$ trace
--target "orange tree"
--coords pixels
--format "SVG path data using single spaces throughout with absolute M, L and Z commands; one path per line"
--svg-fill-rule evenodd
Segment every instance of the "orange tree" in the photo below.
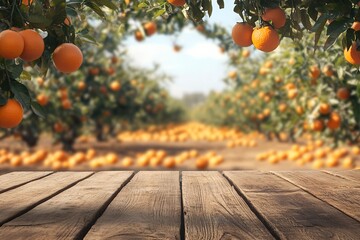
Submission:
M 85 132 L 94 133 L 99 140 L 105 139 L 106 133 L 115 133 L 123 124 L 118 124 L 124 122 L 131 122 L 134 127 L 152 123 L 163 123 L 171 120 L 176 121 L 181 119 L 184 112 L 180 105 L 169 97 L 165 89 L 159 83 L 168 77 L 157 74 L 157 70 L 150 70 L 140 69 L 128 64 L 128 60 L 122 49 L 121 42 L 128 32 L 124 29 L 119 31 L 118 26 L 112 25 L 109 20 L 98 24 L 91 21 L 79 21 L 75 18 L 68 17 L 70 25 L 74 25 L 88 36 L 82 39 L 82 50 L 85 56 L 81 70 L 71 75 L 63 75 L 52 69 L 46 74 L 46 80 L 40 76 L 35 83 L 29 82 L 25 85 L 37 92 L 33 97 L 46 111 L 46 119 L 40 125 L 44 125 L 41 129 L 50 130 L 54 133 L 55 141 L 63 143 L 64 148 L 70 150 L 79 135 Z M 23 136 L 30 132 L 40 132 L 39 125 L 35 126 L 30 123 L 34 120 L 33 114 L 27 110 L 23 125 L 14 131 Z M 93 45 L 93 39 L 97 39 L 98 45 Z M 108 17 L 115 20 L 118 16 Z M 40 134 L 32 134 L 33 137 Z M 97 31 L 100 27 L 101 31 Z
M 25 66 L 30 66 L 44 73 L 53 63 L 58 72 L 69 73 L 76 71 L 80 67 L 83 57 L 81 50 L 73 43 L 89 38 L 83 31 L 77 32 L 75 28 L 69 23 L 68 15 L 76 15 L 80 16 L 79 12 L 87 8 L 97 13 L 102 17 L 106 15 L 103 11 L 104 7 L 115 9 L 116 7 L 111 0 L 97 1 L 63 1 L 59 0 L 55 1 L 43 0 L 0 0 L 0 7 L 0 89 L 0 128 L 13 128 L 20 124 L 23 117 L 23 111 L 29 110 L 38 115 L 43 115 L 43 111 L 38 103 L 32 99 L 31 92 L 22 82 L 30 79 L 29 73 L 23 70 Z M 86 15 L 81 15 L 83 19 Z
M 221 94 L 212 94 L 209 101 L 204 108 L 206 113 L 210 114 L 209 119 L 216 119 L 216 123 L 236 126 L 241 128 L 245 131 L 254 130 L 261 131 L 269 136 L 276 136 L 279 140 L 283 137 L 281 133 L 286 132 L 289 138 L 293 140 L 305 131 L 321 137 L 328 137 L 335 140 L 335 144 L 342 141 L 353 142 L 358 142 L 360 134 L 358 84 L 358 72 L 351 66 L 347 64 L 342 56 L 336 53 L 342 48 L 340 43 L 336 43 L 329 51 L 318 50 L 315 54 L 313 40 L 310 36 L 306 42 L 297 42 L 285 41 L 280 49 L 275 53 L 268 55 L 256 55 L 247 60 L 239 53 L 235 54 L 231 61 L 232 66 L 239 68 L 235 71 L 231 71 L 225 80 L 230 87 L 227 91 Z M 320 43 L 327 40 L 322 36 Z
M 347 61 L 352 64 L 360 64 L 360 53 L 357 49 L 360 43 L 359 35 L 360 23 L 359 0 L 322 0 L 318 1 L 312 0 L 308 1 L 294 0 L 234 0 L 234 12 L 240 16 L 243 22 L 235 24 L 232 32 L 232 36 L 235 43 L 241 47 L 246 47 L 253 45 L 255 48 L 264 52 L 270 52 L 276 49 L 279 45 L 282 38 L 290 38 L 294 40 L 301 40 L 307 31 L 315 32 L 314 37 L 315 46 L 318 44 L 321 34 L 326 31 L 326 40 L 323 44 L 325 51 L 334 44 L 340 36 L 343 41 L 344 55 Z M 170 0 L 156 1 L 150 4 L 147 0 L 138 1 L 139 5 L 158 15 L 171 15 L 177 13 L 181 10 L 185 17 L 193 20 L 196 22 L 201 22 L 205 15 L 211 16 L 213 9 L 213 5 L 211 0 L 198 0 L 180 1 Z M 223 0 L 219 0 L 217 3 L 220 8 L 223 8 L 225 4 Z

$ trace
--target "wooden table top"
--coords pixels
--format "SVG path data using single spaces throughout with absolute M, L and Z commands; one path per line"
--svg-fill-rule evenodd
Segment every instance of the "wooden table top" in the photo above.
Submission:
M 350 171 L 292 171 L 270 172 L 248 171 L 202 172 L 192 171 L 148 171 L 62 172 L 18 172 L 0 173 L 0 239 L 178 239 L 354 239 L 360 239 L 360 170 Z

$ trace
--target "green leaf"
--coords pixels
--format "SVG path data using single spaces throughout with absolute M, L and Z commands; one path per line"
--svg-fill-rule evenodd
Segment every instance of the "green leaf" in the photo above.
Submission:
M 149 5 L 145 2 L 143 2 L 139 4 L 138 7 L 138 8 L 142 9 L 140 8 L 147 8 L 148 6 Z
M 90 2 L 88 1 L 84 4 L 86 5 L 90 8 L 98 15 L 103 18 L 105 18 L 105 14 L 100 7 L 93 2 Z
M 30 81 L 32 78 L 31 74 L 29 72 L 23 71 L 20 76 L 20 79 L 25 80 L 26 80 Z
M 29 110 L 30 108 L 31 98 L 28 90 L 25 85 L 13 79 L 13 80 L 10 81 L 10 87 L 12 92 L 17 100 L 21 103 L 22 107 L 26 110 Z
M 45 118 L 47 114 L 43 107 L 41 105 L 34 101 L 32 101 L 31 104 L 31 109 L 35 115 L 39 116 L 37 117 Z
M 0 106 L 2 106 L 6 104 L 7 102 L 7 98 L 0 93 Z
M 158 10 L 154 15 L 154 18 L 156 18 L 162 15 L 166 12 L 166 9 L 162 9 Z
M 97 3 L 97 5 L 101 6 L 105 6 L 109 8 L 110 9 L 115 10 L 119 8 L 110 0 L 92 0 Z
M 218 4 L 220 9 L 223 9 L 224 7 L 224 1 L 222 0 L 217 0 L 217 4 Z
M 300 14 L 301 17 L 301 21 L 304 26 L 307 30 L 311 30 L 312 29 L 312 25 L 310 21 L 309 16 L 305 9 L 301 9 Z
M 346 31 L 346 49 L 349 49 L 353 42 L 354 40 L 355 42 L 355 33 L 354 29 L 350 28 Z

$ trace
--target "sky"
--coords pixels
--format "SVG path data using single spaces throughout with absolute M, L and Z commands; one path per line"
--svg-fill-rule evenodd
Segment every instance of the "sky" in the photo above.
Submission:
M 156 63 L 160 65 L 161 71 L 169 75 L 173 78 L 172 82 L 167 84 L 166 87 L 174 97 L 181 98 L 184 93 L 189 93 L 200 92 L 206 94 L 213 90 L 217 91 L 221 91 L 225 86 L 222 81 L 229 70 L 227 64 L 227 58 L 225 54 L 221 54 L 218 44 L 214 40 L 209 40 L 199 34 L 196 29 L 190 27 L 183 30 L 181 34 L 176 39 L 176 43 L 183 47 L 181 51 L 177 53 L 173 50 L 174 36 L 154 35 L 139 43 L 132 38 L 128 39 L 125 43 L 127 46 L 129 55 L 135 65 L 143 67 L 151 67 Z M 232 1 L 226 1 L 225 9 L 219 9 L 215 2 L 212 16 L 209 19 L 209 23 L 215 23 L 220 24 L 231 31 L 232 27 L 240 18 L 237 14 L 232 11 L 233 7 Z

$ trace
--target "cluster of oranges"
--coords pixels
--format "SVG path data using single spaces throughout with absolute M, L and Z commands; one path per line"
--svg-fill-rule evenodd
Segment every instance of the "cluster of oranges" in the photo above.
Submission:
M 352 148 L 346 147 L 341 147 L 333 149 L 324 145 L 324 143 L 321 139 L 316 141 L 310 141 L 306 144 L 302 145 L 296 144 L 290 147 L 291 149 L 284 151 L 279 151 L 271 150 L 267 152 L 257 155 L 257 160 L 262 161 L 267 161 L 272 164 L 276 164 L 286 160 L 295 162 L 297 165 L 302 166 L 309 164 L 311 164 L 312 168 L 317 169 L 325 168 L 326 167 L 331 168 L 340 166 L 345 169 L 354 169 L 360 167 L 356 165 L 356 161 L 360 154 L 360 148 L 356 146 Z
M 155 22 L 148 22 L 144 24 L 143 23 L 142 29 L 137 29 L 134 34 L 136 40 L 140 42 L 144 40 L 146 35 L 147 37 L 151 36 L 157 32 L 157 27 Z M 168 3 L 175 7 L 182 7 L 186 4 L 186 0 L 167 0 Z M 182 48 L 180 45 L 174 44 L 173 48 L 175 52 L 179 52 Z M 203 32 L 205 30 L 203 29 L 197 29 L 201 32 Z M 204 26 L 199 24 L 200 28 Z
M 254 29 L 251 25 L 245 22 L 235 24 L 232 30 L 232 37 L 235 44 L 242 47 L 248 47 L 254 45 L 255 48 L 264 52 L 271 52 L 275 50 L 279 46 L 280 42 L 280 38 L 277 29 L 281 28 L 285 25 L 286 21 L 286 15 L 283 9 L 277 7 L 275 8 L 269 8 L 265 10 L 261 17 L 263 21 L 269 24 Z
M 26 62 L 30 62 L 34 61 L 38 59 L 42 56 L 45 49 L 45 45 L 44 41 L 42 37 L 39 33 L 32 29 L 27 29 L 23 30 L 16 28 L 5 30 L 0 33 L 0 57 L 7 59 L 14 60 L 12 59 L 20 58 Z M 83 60 L 83 56 L 81 50 L 75 45 L 71 43 L 63 43 L 56 48 L 53 53 L 53 62 L 56 68 L 61 72 L 66 73 L 70 73 L 75 71 L 79 69 L 81 65 Z
M 148 22 L 144 24 L 143 23 L 142 29 L 140 29 L 136 30 L 134 34 L 135 34 L 135 39 L 140 42 L 144 40 L 146 35 L 148 37 L 149 37 L 153 35 L 157 32 L 157 27 L 156 23 L 151 21 L 152 22 Z
M 18 154 L 4 149 L 0 149 L 0 164 L 6 164 L 10 166 L 17 167 L 21 166 L 25 167 L 36 166 L 57 170 L 64 169 L 73 169 L 78 168 L 83 169 L 90 168 L 95 169 L 103 167 L 112 167 L 127 168 L 132 167 L 143 168 L 147 167 L 156 168 L 174 168 L 181 165 L 189 160 L 193 160 L 193 166 L 199 169 L 204 169 L 208 167 L 212 167 L 217 166 L 224 162 L 224 157 L 213 151 L 210 151 L 201 155 L 197 150 L 184 151 L 175 155 L 171 156 L 164 150 L 156 150 L 150 149 L 143 153 L 138 153 L 135 157 L 129 156 L 125 156 L 120 158 L 118 154 L 111 152 L 104 154 L 98 154 L 95 149 L 90 149 L 85 152 L 76 152 L 71 154 L 61 150 L 51 152 L 43 149 L 32 152 L 25 151 Z
M 246 135 L 237 130 L 225 127 L 216 127 L 194 122 L 189 123 L 180 124 L 178 125 L 170 124 L 166 126 L 159 127 L 151 126 L 146 129 L 142 129 L 135 131 L 125 131 L 118 134 L 117 139 L 120 141 L 128 142 L 137 141 L 149 141 L 172 142 L 201 141 L 207 141 L 211 142 L 220 141 L 240 139 Z
M 19 58 L 26 62 L 32 62 L 42 57 L 45 49 L 45 44 L 41 35 L 33 29 L 27 29 L 23 30 L 14 27 L 0 32 L 0 57 L 5 59 L 12 60 Z M 65 73 L 71 73 L 79 69 L 83 60 L 83 56 L 81 50 L 75 45 L 71 43 L 63 43 L 54 50 L 52 57 L 54 65 L 58 71 Z M 0 128 L 13 128 L 17 126 L 21 123 L 23 116 L 23 109 L 21 104 L 15 99 L 9 99 L 4 105 L 0 106 Z M 47 104 L 47 100 L 46 96 L 40 96 L 38 100 L 42 106 Z M 25 5 L 31 4 L 32 1 L 23 0 L 22 3 Z M 68 19 L 63 23 L 69 25 L 70 21 Z

